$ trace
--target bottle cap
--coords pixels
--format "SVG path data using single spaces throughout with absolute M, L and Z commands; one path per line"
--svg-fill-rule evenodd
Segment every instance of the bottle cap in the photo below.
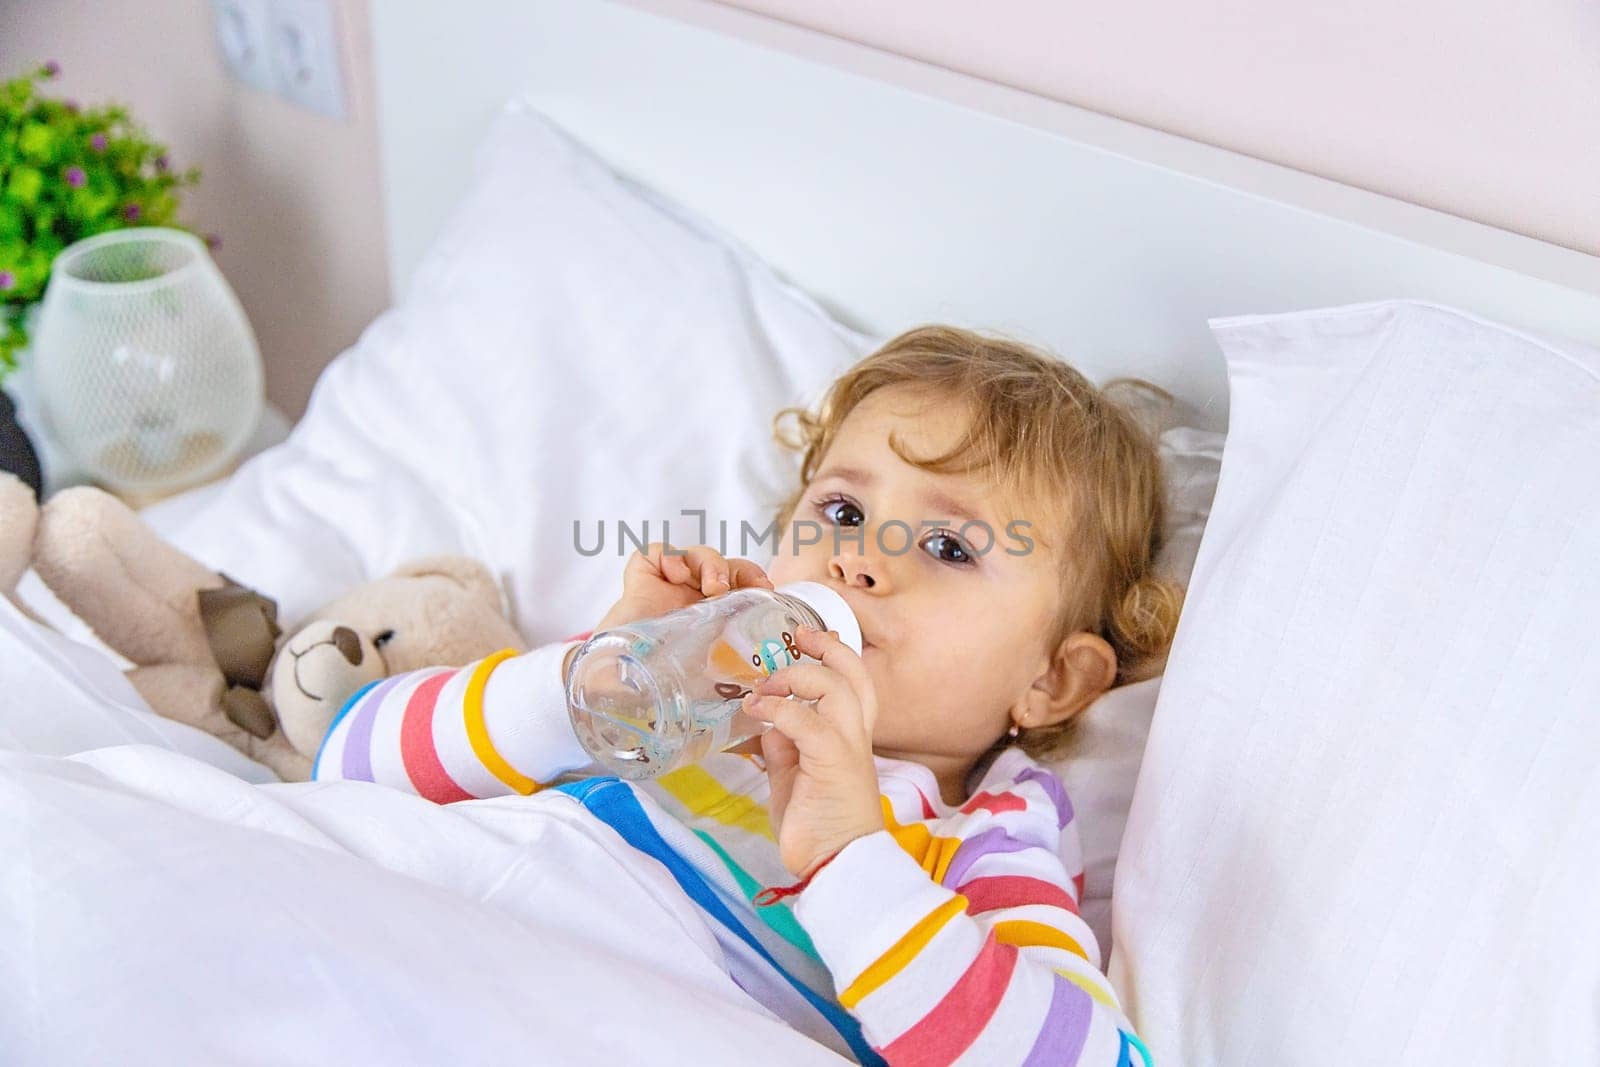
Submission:
M 836 591 L 819 582 L 803 581 L 777 586 L 775 592 L 794 597 L 806 603 L 822 618 L 825 628 L 836 631 L 843 643 L 859 655 L 862 650 L 862 635 L 859 624 L 848 604 Z

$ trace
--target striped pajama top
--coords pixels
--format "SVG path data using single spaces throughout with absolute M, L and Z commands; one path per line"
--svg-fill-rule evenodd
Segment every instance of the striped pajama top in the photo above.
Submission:
M 1149 1058 L 1103 974 L 1097 941 L 1077 912 L 1083 875 L 1072 806 L 1058 777 L 1014 747 L 999 754 L 963 805 L 944 805 L 932 771 L 916 763 L 875 757 L 886 829 L 851 842 L 797 895 L 763 905 L 754 901 L 764 888 L 790 884 L 768 815 L 769 784 L 759 755 L 719 753 L 650 781 L 628 783 L 659 836 L 703 877 L 789 975 L 856 1017 L 869 1044 L 891 1064 L 1149 1065 Z M 565 644 L 525 654 L 500 653 L 460 669 L 427 669 L 383 680 L 354 695 L 336 718 L 317 757 L 313 778 L 374 780 L 442 802 L 533 792 L 592 764 L 572 733 L 559 677 Z M 797 1029 L 848 1056 L 840 1034 L 756 952 L 709 920 L 741 988 Z

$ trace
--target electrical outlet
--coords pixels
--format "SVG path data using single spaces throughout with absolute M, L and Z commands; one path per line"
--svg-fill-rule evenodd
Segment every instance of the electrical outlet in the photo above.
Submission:
M 275 95 L 314 112 L 340 119 L 346 114 L 339 49 L 331 0 L 212 0 L 218 46 L 232 77 L 249 86 Z
M 235 79 L 255 89 L 270 93 L 277 93 L 277 82 L 266 48 L 268 33 L 268 0 L 212 0 L 217 43 L 226 65 Z
M 304 108 L 335 118 L 344 118 L 345 109 L 338 43 L 331 0 L 269 0 L 267 49 L 276 78 L 280 95 Z

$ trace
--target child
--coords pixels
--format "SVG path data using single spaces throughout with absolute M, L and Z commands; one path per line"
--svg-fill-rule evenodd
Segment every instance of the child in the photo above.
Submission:
M 812 579 L 834 587 L 857 613 L 864 639 L 859 657 L 832 635 L 803 630 L 796 643 L 811 659 L 774 672 L 744 699 L 747 712 L 774 726 L 755 741 L 627 789 L 645 817 L 623 835 L 638 846 L 646 837 L 681 884 L 711 887 L 703 900 L 736 981 L 796 1028 L 863 1062 L 1127 1064 L 1147 1057 L 1103 975 L 1093 934 L 1077 914 L 1082 874 L 1072 807 L 1059 780 L 1034 760 L 1058 752 L 1077 713 L 1166 650 L 1182 595 L 1149 572 L 1162 533 L 1158 455 L 1132 414 L 1063 363 L 1019 345 L 937 326 L 898 336 L 836 381 L 815 415 L 796 410 L 802 479 L 779 515 L 781 531 L 813 522 L 821 537 L 787 537 L 767 573 L 701 545 L 677 556 L 656 545 L 628 561 L 622 597 L 596 629 L 654 616 L 734 588 Z M 423 671 L 386 680 L 352 698 L 327 735 L 314 777 L 380 781 L 442 801 L 534 791 L 591 761 L 572 735 L 561 685 L 573 642 L 516 656 L 505 652 L 459 670 Z

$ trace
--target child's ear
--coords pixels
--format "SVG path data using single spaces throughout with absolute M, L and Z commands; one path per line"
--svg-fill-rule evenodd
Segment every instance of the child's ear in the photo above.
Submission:
M 1103 638 L 1085 630 L 1068 635 L 1059 644 L 1043 672 L 1035 680 L 1013 711 L 1013 719 L 1021 728 L 1030 729 L 1053 725 L 1065 721 L 1085 708 L 1110 688 L 1116 677 L 1117 663 L 1115 652 Z

